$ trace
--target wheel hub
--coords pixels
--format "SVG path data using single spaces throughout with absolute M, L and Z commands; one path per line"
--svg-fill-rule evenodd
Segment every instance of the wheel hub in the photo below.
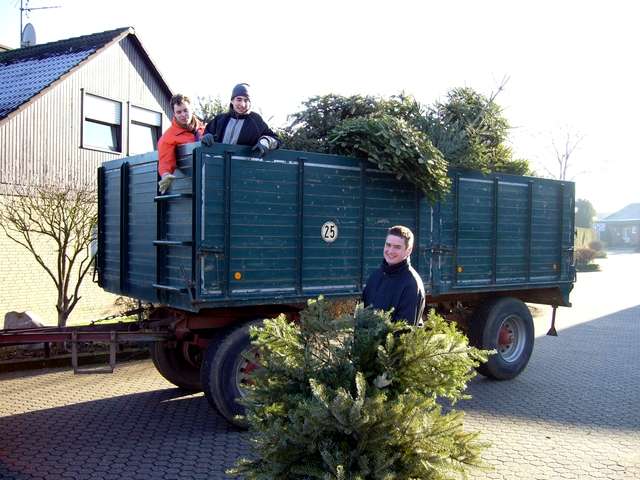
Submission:
M 247 350 L 241 354 L 241 358 L 237 365 L 236 376 L 236 386 L 242 397 L 246 395 L 245 389 L 247 385 L 251 385 L 254 383 L 251 377 L 252 373 L 260 367 L 260 363 L 259 360 L 260 356 L 257 348 L 254 347 Z
M 517 315 L 508 315 L 502 322 L 498 331 L 496 348 L 500 356 L 507 362 L 517 361 L 524 349 L 526 344 L 526 331 L 523 319 Z
M 513 338 L 513 333 L 507 326 L 503 325 L 501 329 L 500 328 L 498 343 L 501 348 L 508 348 L 512 344 Z

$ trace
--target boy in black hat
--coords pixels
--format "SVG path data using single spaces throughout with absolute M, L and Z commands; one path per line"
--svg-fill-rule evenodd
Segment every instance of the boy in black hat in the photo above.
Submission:
M 276 135 L 264 121 L 260 115 L 251 111 L 251 99 L 248 83 L 236 84 L 232 91 L 230 107 L 228 112 L 216 116 L 212 121 L 208 123 L 201 141 L 203 145 L 208 146 L 219 143 L 253 146 L 253 150 L 261 157 L 269 151 L 279 147 L 280 142 Z

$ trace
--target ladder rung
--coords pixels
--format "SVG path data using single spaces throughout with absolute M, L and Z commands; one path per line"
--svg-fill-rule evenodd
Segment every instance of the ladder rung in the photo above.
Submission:
M 193 194 L 189 193 L 180 193 L 176 194 L 171 194 L 155 196 L 153 200 L 157 202 L 160 201 L 166 201 L 176 199 L 187 198 L 191 198 Z
M 179 293 L 186 293 L 188 292 L 187 288 L 182 288 L 165 285 L 157 284 L 153 284 L 152 286 L 157 289 L 162 290 Z
M 181 241 L 159 240 L 155 240 L 154 242 L 153 240 L 153 245 L 158 246 L 190 246 L 192 245 L 192 241 Z

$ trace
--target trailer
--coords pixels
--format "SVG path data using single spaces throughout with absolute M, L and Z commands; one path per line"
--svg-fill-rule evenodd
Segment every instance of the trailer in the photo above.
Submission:
M 159 333 L 150 350 L 155 367 L 166 379 L 185 390 L 203 391 L 209 402 L 231 423 L 244 410 L 235 400 L 242 396 L 247 376 L 259 362 L 250 344 L 249 327 L 284 312 L 293 320 L 308 300 L 321 295 L 331 298 L 359 298 L 369 274 L 380 265 L 387 228 L 398 223 L 410 227 L 416 237 L 411 262 L 424 281 L 427 305 L 460 325 L 475 346 L 497 351 L 478 371 L 495 379 L 512 379 L 524 369 L 531 357 L 534 341 L 533 321 L 526 302 L 552 305 L 554 314 L 550 334 L 555 333 L 555 308 L 570 305 L 569 295 L 576 277 L 573 262 L 574 216 L 574 183 L 540 178 L 451 170 L 451 191 L 440 201 L 431 204 L 415 186 L 377 168 L 365 159 L 278 149 L 259 159 L 245 147 L 219 144 L 206 148 L 197 143 L 179 147 L 176 178 L 167 194 L 157 194 L 157 152 L 105 162 L 98 170 L 99 209 L 97 270 L 99 284 L 104 290 L 154 304 L 142 331 Z

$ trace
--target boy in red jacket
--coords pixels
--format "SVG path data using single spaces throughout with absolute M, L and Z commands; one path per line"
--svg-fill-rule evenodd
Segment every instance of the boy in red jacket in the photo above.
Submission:
M 176 167 L 176 148 L 178 145 L 200 141 L 204 131 L 205 126 L 198 118 L 194 116 L 191 105 L 191 101 L 187 96 L 180 94 L 176 94 L 171 98 L 170 103 L 174 116 L 171 126 L 167 129 L 158 141 L 158 172 L 161 178 L 158 184 L 160 193 L 163 194 L 168 190 L 175 177 L 173 174 Z

